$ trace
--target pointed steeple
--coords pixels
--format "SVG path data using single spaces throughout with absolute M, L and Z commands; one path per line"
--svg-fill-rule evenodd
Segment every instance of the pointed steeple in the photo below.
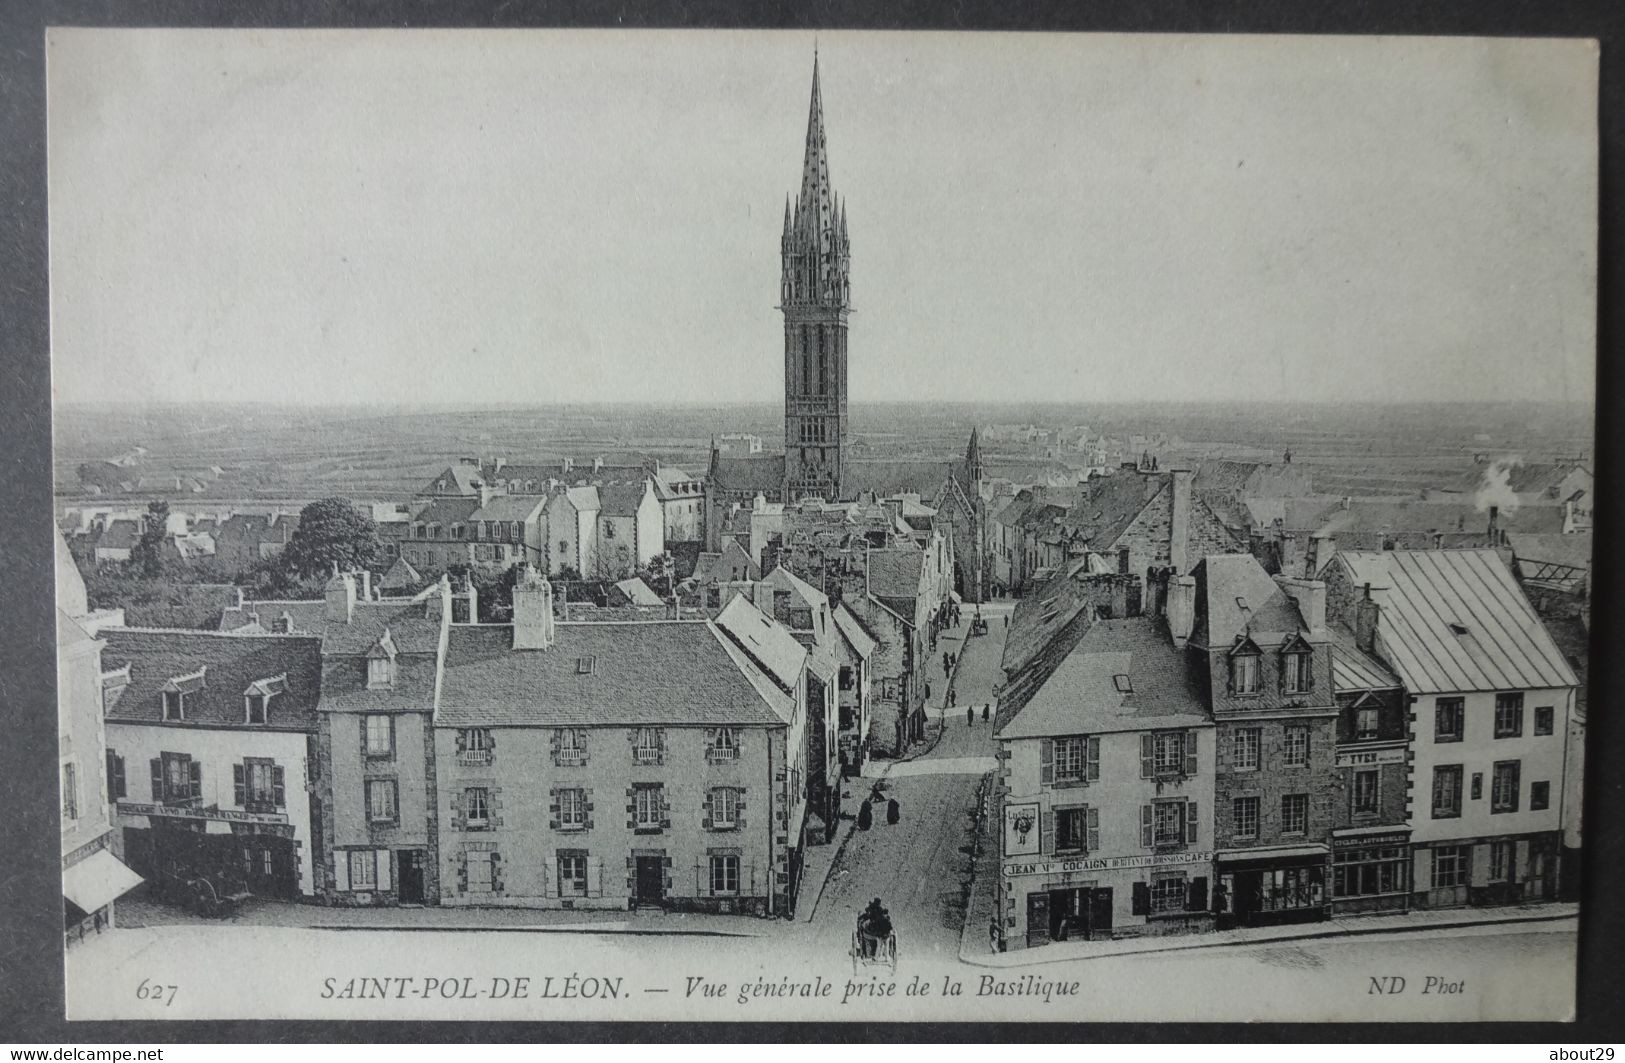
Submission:
M 973 487 L 984 478 L 984 470 L 979 442 L 979 429 L 974 425 L 966 451 L 965 468 L 967 478 Z
M 812 238 L 821 253 L 830 251 L 829 241 L 834 235 L 833 195 L 829 178 L 826 140 L 823 119 L 818 62 L 816 50 L 804 158 L 802 189 L 798 202 L 799 223 L 808 229 L 807 235 Z

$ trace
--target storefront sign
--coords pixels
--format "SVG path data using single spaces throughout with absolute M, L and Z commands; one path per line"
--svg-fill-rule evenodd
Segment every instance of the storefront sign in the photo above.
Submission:
M 1026 856 L 1037 855 L 1041 849 L 1039 825 L 1039 805 L 1035 803 L 1013 803 L 1005 805 L 1003 835 L 1004 839 L 1003 854 L 1007 856 Z
M 1212 862 L 1213 852 L 1180 852 L 1176 853 L 1150 854 L 1118 857 L 1081 857 L 1066 859 L 1013 863 L 1006 863 L 1003 867 L 1004 876 L 1009 877 L 1162 867 Z
M 1377 750 L 1337 752 L 1335 762 L 1337 767 L 1349 767 L 1401 763 L 1405 762 L 1407 751 L 1403 746 Z
M 285 825 L 289 822 L 286 814 L 273 814 L 251 813 L 246 811 L 164 806 L 160 804 L 120 802 L 116 806 L 120 815 L 138 815 L 244 823 Z
M 1332 838 L 1332 844 L 1335 849 L 1341 849 L 1401 845 L 1407 844 L 1409 840 L 1409 832 L 1399 832 L 1395 833 L 1375 834 Z

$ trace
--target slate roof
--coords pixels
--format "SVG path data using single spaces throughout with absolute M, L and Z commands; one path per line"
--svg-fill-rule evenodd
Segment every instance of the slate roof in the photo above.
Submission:
M 614 583 L 614 587 L 624 595 L 633 606 L 663 606 L 665 601 L 640 577 L 631 577 Z
M 820 606 L 827 606 L 829 602 L 828 596 L 812 586 L 786 568 L 780 566 L 761 578 L 762 582 L 770 584 L 780 589 L 789 590 L 800 599 L 799 605 L 814 609 Z
M 1262 467 L 1267 467 L 1267 463 L 1239 461 L 1228 459 L 1218 459 L 1202 462 L 1197 469 L 1193 481 L 1193 489 L 1197 491 L 1223 493 L 1231 493 L 1243 489 L 1251 476 Z
M 711 469 L 711 478 L 720 488 L 735 492 L 760 492 L 771 498 L 783 491 L 785 476 L 785 456 L 781 453 L 734 457 L 719 455 L 714 459 Z
M 943 461 L 849 460 L 844 466 L 842 474 L 842 489 L 846 495 L 854 497 L 866 491 L 881 496 L 912 493 L 924 496 L 934 496 L 946 479 L 955 473 L 959 467 L 957 462 Z
M 878 640 L 868 630 L 859 617 L 843 602 L 834 608 L 834 619 L 837 628 L 847 643 L 859 658 L 867 659 L 879 645 Z
M 448 490 L 464 496 L 478 495 L 476 483 L 484 479 L 481 470 L 477 467 L 460 463 L 449 466 L 434 477 L 421 493 L 432 494 L 440 491 L 440 483 L 444 480 L 449 482 Z
M 600 502 L 599 487 L 591 485 L 566 488 L 562 496 L 579 512 L 597 512 L 600 508 Z
M 1339 552 L 1333 560 L 1345 567 L 1353 584 L 1390 587 L 1378 627 L 1378 649 L 1413 694 L 1551 688 L 1577 685 L 1578 679 L 1516 583 L 1508 567 L 1494 550 L 1402 550 L 1379 552 Z
M 415 587 L 423 581 L 423 576 L 403 557 L 397 557 L 387 572 L 380 579 L 380 587 L 395 587 L 408 588 Z
M 133 548 L 139 542 L 141 534 L 139 522 L 132 520 L 115 520 L 108 523 L 96 542 L 96 546 L 115 549 Z
M 544 495 L 506 494 L 492 496 L 490 500 L 470 513 L 467 519 L 471 521 L 493 520 L 498 521 L 529 521 L 545 504 L 548 498 Z
M 1080 538 L 1096 550 L 1110 550 L 1154 497 L 1171 487 L 1172 479 L 1169 474 L 1161 474 L 1155 487 L 1149 490 L 1141 474 L 1124 472 L 1091 480 L 1086 493 L 1056 522 L 1060 528 Z
M 601 506 L 600 510 L 604 515 L 628 517 L 635 516 L 647 490 L 647 481 L 640 480 L 634 483 L 622 482 L 601 484 L 598 488 Z
M 322 691 L 319 641 L 315 638 L 278 635 L 245 635 L 106 627 L 99 635 L 105 642 L 102 667 L 109 672 L 129 664 L 131 681 L 107 712 L 109 722 L 163 723 L 162 689 L 171 679 L 206 670 L 200 690 L 187 696 L 184 724 L 250 730 L 315 730 L 316 708 Z M 269 725 L 246 725 L 244 693 L 254 683 L 285 675 L 287 689 L 272 700 Z
M 426 506 L 413 518 L 416 523 L 439 523 L 442 527 L 441 538 L 450 538 L 450 527 L 456 523 L 466 523 L 480 507 L 478 496 L 466 498 L 436 498 Z
M 554 645 L 546 650 L 514 651 L 510 625 L 455 626 L 451 627 L 437 720 L 440 725 L 548 726 L 786 724 L 785 695 L 780 694 L 776 704 L 746 675 L 746 669 L 711 622 L 689 620 L 640 623 L 556 623 Z M 591 657 L 593 671 L 584 674 L 577 662 Z
M 805 662 L 805 651 L 785 626 L 774 621 L 741 595 L 733 598 L 715 618 L 715 624 L 723 632 L 785 690 L 792 691 L 796 688 L 801 668 Z
M 1244 554 L 1216 554 L 1205 557 L 1192 572 L 1197 581 L 1193 640 L 1200 645 L 1228 647 L 1241 635 L 1279 642 L 1283 636 L 1305 630 L 1296 605 L 1252 556 Z
M 1399 688 L 1403 685 L 1401 679 L 1379 658 L 1360 649 L 1354 631 L 1343 624 L 1332 621 L 1327 626 L 1331 636 L 1333 693 Z
M 1060 632 L 1082 614 L 1087 622 L 1089 599 L 1073 579 L 1088 572 L 1087 558 L 1073 563 L 1064 571 L 1041 583 L 1028 595 L 1018 600 L 1010 619 L 1010 626 L 1001 660 L 1001 668 L 1009 677 L 1026 668 L 1036 655 L 1052 642 Z
M 1034 675 L 1018 676 L 1000 705 L 995 734 L 1000 740 L 1197 726 L 1212 722 L 1184 651 L 1174 646 L 1160 617 L 1142 616 L 1071 625 L 1028 665 Z M 1118 689 L 1118 676 L 1128 676 L 1129 692 Z
M 257 613 L 261 629 L 269 631 L 276 620 L 287 613 L 292 622 L 292 633 L 319 636 L 323 655 L 361 655 L 372 647 L 388 628 L 399 653 L 432 654 L 438 651 L 440 621 L 428 618 L 425 602 L 412 598 L 386 598 L 373 601 L 357 601 L 351 623 L 327 618 L 325 600 L 266 601 L 245 601 L 241 607 L 233 606 L 223 611 L 219 630 L 230 632 L 250 623 L 250 616 Z
M 901 545 L 879 549 L 867 551 L 867 589 L 872 595 L 886 599 L 902 599 L 912 602 L 920 593 L 921 573 L 925 558 L 924 551 L 912 545 Z M 910 609 L 908 616 L 913 617 Z

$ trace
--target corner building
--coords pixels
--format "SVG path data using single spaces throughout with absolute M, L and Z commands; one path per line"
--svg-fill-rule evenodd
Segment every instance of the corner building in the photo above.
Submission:
M 713 620 L 594 623 L 555 622 L 548 582 L 528 572 L 515 587 L 513 624 L 451 626 L 434 735 L 441 904 L 623 909 L 636 906 L 787 915 L 793 908 L 807 818 L 806 709 L 807 652 L 791 634 L 738 596 Z

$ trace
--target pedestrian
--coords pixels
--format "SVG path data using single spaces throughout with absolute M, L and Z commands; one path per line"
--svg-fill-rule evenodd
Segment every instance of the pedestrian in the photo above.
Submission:
M 931 686 L 928 680 L 924 685 L 925 697 L 928 702 L 931 697 Z
M 974 727 L 975 717 L 974 707 L 967 706 L 967 727 Z
M 861 805 L 857 817 L 857 828 L 865 831 L 869 830 L 872 824 L 872 814 L 870 802 L 866 799 Z
M 888 825 L 896 825 L 900 819 L 900 808 L 899 803 L 894 797 L 888 801 L 886 819 Z
M 982 719 L 984 723 L 989 721 L 990 704 L 984 704 L 982 712 Z
M 1010 614 L 1006 613 L 1003 618 L 1003 626 L 1008 630 L 1009 622 L 1009 615 Z

